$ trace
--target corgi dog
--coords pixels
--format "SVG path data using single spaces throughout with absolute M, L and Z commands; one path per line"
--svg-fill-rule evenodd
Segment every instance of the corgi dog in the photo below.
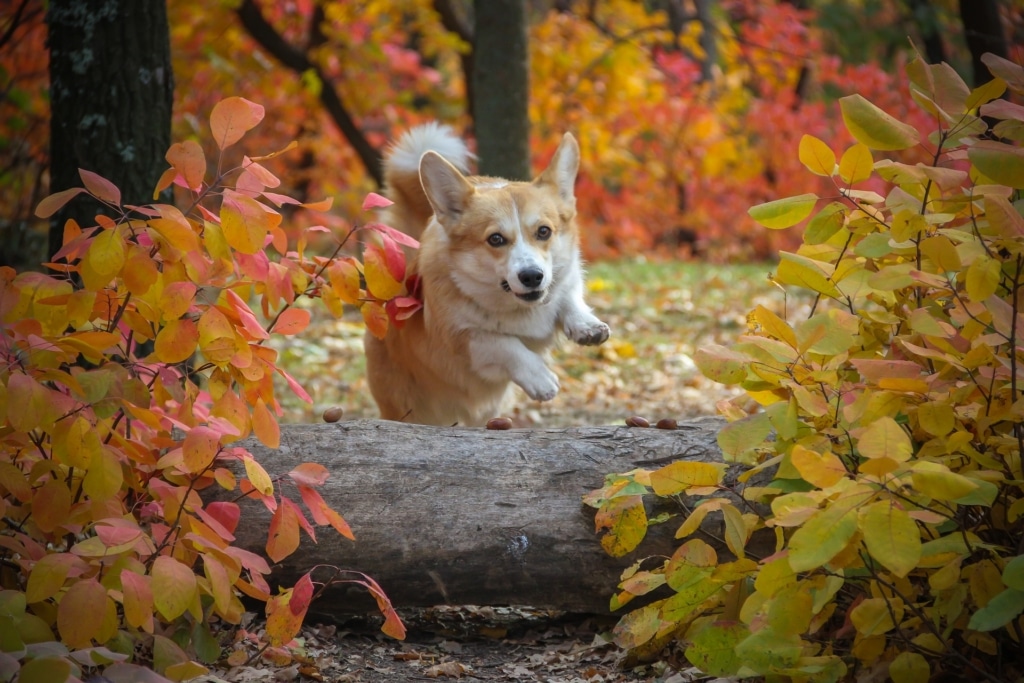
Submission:
M 559 391 L 559 379 L 545 361 L 560 332 L 580 345 L 598 345 L 609 339 L 609 326 L 596 317 L 584 300 L 584 284 L 575 207 L 574 185 L 579 165 L 579 147 L 573 136 L 566 132 L 548 167 L 531 183 L 468 175 L 470 151 L 448 126 L 428 123 L 406 132 L 385 156 L 386 194 L 395 203 L 386 209 L 383 222 L 421 241 L 410 267 L 419 276 L 423 308 L 400 328 L 392 324 L 383 340 L 367 333 L 364 340 L 370 389 L 384 419 L 428 424 L 478 426 L 501 413 L 515 383 L 533 400 L 552 400 Z

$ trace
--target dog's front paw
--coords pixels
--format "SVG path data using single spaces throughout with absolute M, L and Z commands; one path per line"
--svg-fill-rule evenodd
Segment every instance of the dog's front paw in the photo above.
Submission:
M 544 365 L 542 369 L 517 382 L 531 399 L 539 401 L 548 401 L 554 398 L 559 392 L 560 384 L 557 375 Z
M 595 317 L 591 316 L 590 318 L 566 323 L 565 330 L 568 337 L 578 344 L 583 345 L 598 345 L 604 343 L 609 338 L 610 332 L 609 326 Z

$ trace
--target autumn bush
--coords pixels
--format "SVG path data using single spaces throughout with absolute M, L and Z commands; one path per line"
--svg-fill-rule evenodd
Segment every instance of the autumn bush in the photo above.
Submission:
M 245 448 L 243 439 L 253 436 L 269 448 L 279 445 L 277 390 L 286 386 L 308 401 L 306 393 L 276 362 L 276 351 L 264 344 L 273 335 L 299 334 L 309 322 L 310 310 L 295 305 L 301 297 L 318 297 L 337 315 L 345 302 L 360 307 L 370 329 L 380 334 L 419 305 L 406 291 L 403 247 L 415 242 L 373 222 L 339 236 L 333 257 L 306 257 L 306 238 L 324 228 L 308 227 L 292 249 L 282 232 L 282 207 L 300 208 L 298 201 L 274 191 L 280 181 L 262 164 L 271 157 L 244 157 L 232 147 L 264 117 L 261 105 L 231 97 L 212 108 L 209 127 L 219 155 L 210 164 L 195 140 L 174 144 L 165 156 L 170 165 L 153 194 L 176 185 L 186 209 L 167 204 L 124 206 L 118 188 L 93 172 L 81 170 L 82 187 L 59 192 L 41 201 L 36 213 L 45 219 L 71 200 L 97 203 L 96 226 L 65 225 L 64 245 L 44 274 L 0 268 L 0 650 L 0 679 L 51 683 L 82 678 L 91 670 L 105 667 L 105 681 L 184 680 L 222 658 L 222 636 L 243 617 L 243 595 L 267 603 L 264 647 L 285 648 L 293 639 L 318 588 L 339 580 L 363 585 L 379 601 L 388 635 L 402 637 L 404 629 L 379 586 L 368 576 L 326 567 L 312 568 L 295 586 L 275 592 L 268 583 L 269 560 L 233 544 L 236 526 L 246 523 L 237 499 L 252 495 L 273 512 L 265 552 L 273 563 L 297 551 L 301 530 L 315 541 L 316 526 L 327 526 L 351 540 L 351 529 L 317 492 L 330 473 L 319 464 L 305 464 L 275 477 Z M 341 252 L 353 236 L 365 241 L 364 264 Z M 301 206 L 309 212 L 328 209 L 327 201 Z M 367 209 L 387 202 L 372 194 Z
M 1022 352 L 1024 284 L 1024 107 L 1002 98 L 1006 90 L 1024 96 L 1024 68 L 989 54 L 985 57 L 995 80 L 971 90 L 947 64 L 927 65 L 919 58 L 906 67 L 915 101 L 933 122 L 926 133 L 891 116 L 858 94 L 839 99 L 843 120 L 856 142 L 838 157 L 826 142 L 806 134 L 795 151 L 805 168 L 833 184 L 831 196 L 809 193 L 753 206 L 749 215 L 771 230 L 804 224 L 802 244 L 795 252 L 782 252 L 774 280 L 786 290 L 810 290 L 817 299 L 806 319 L 790 320 L 760 306 L 749 313 L 747 333 L 731 346 L 700 349 L 697 364 L 709 378 L 741 387 L 760 408 L 751 414 L 730 402 L 719 407 L 730 421 L 718 438 L 727 463 L 747 467 L 735 485 L 726 485 L 724 464 L 682 462 L 608 477 L 605 487 L 589 494 L 607 550 L 621 556 L 638 547 L 649 523 L 643 501 L 649 494 L 673 499 L 684 516 L 675 536 L 683 542 L 671 558 L 638 560 L 624 575 L 611 607 L 620 608 L 643 594 L 648 603 L 624 615 L 615 630 L 616 643 L 643 653 L 678 638 L 689 661 L 708 674 L 802 681 L 879 680 L 914 683 L 945 672 L 988 681 L 1015 680 L 1024 673 L 1021 640 L 1024 630 L 1024 471 L 1024 373 Z M 700 537 L 705 518 L 721 515 L 726 559 Z M 908 149 L 926 150 L 930 163 L 907 164 L 878 155 Z M 769 556 L 753 556 L 749 542 L 754 533 L 771 548 Z

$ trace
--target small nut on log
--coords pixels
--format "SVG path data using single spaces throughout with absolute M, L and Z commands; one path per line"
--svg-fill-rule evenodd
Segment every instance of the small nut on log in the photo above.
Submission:
M 322 419 L 328 423 L 334 423 L 338 421 L 342 418 L 344 412 L 342 408 L 338 406 L 334 406 L 327 409 L 323 412 Z
M 497 417 L 489 419 L 486 425 L 486 429 L 491 430 L 509 430 L 512 426 L 512 419 L 505 417 Z
M 656 427 L 660 429 L 673 430 L 677 429 L 678 425 L 676 420 L 671 418 L 662 418 L 656 423 Z
M 624 420 L 627 427 L 638 427 L 645 428 L 650 426 L 649 422 L 646 418 L 639 416 L 630 416 Z

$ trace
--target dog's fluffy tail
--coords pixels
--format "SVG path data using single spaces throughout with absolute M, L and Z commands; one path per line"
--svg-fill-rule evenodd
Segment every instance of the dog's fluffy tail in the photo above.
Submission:
M 432 150 L 440 154 L 464 173 L 468 173 L 468 162 L 472 156 L 465 144 L 455 133 L 452 128 L 435 122 L 421 125 L 411 129 L 401 136 L 387 153 L 384 160 L 387 195 L 395 203 L 389 210 L 385 219 L 392 226 L 418 239 L 433 213 L 422 186 L 419 175 L 419 161 L 425 152 Z

